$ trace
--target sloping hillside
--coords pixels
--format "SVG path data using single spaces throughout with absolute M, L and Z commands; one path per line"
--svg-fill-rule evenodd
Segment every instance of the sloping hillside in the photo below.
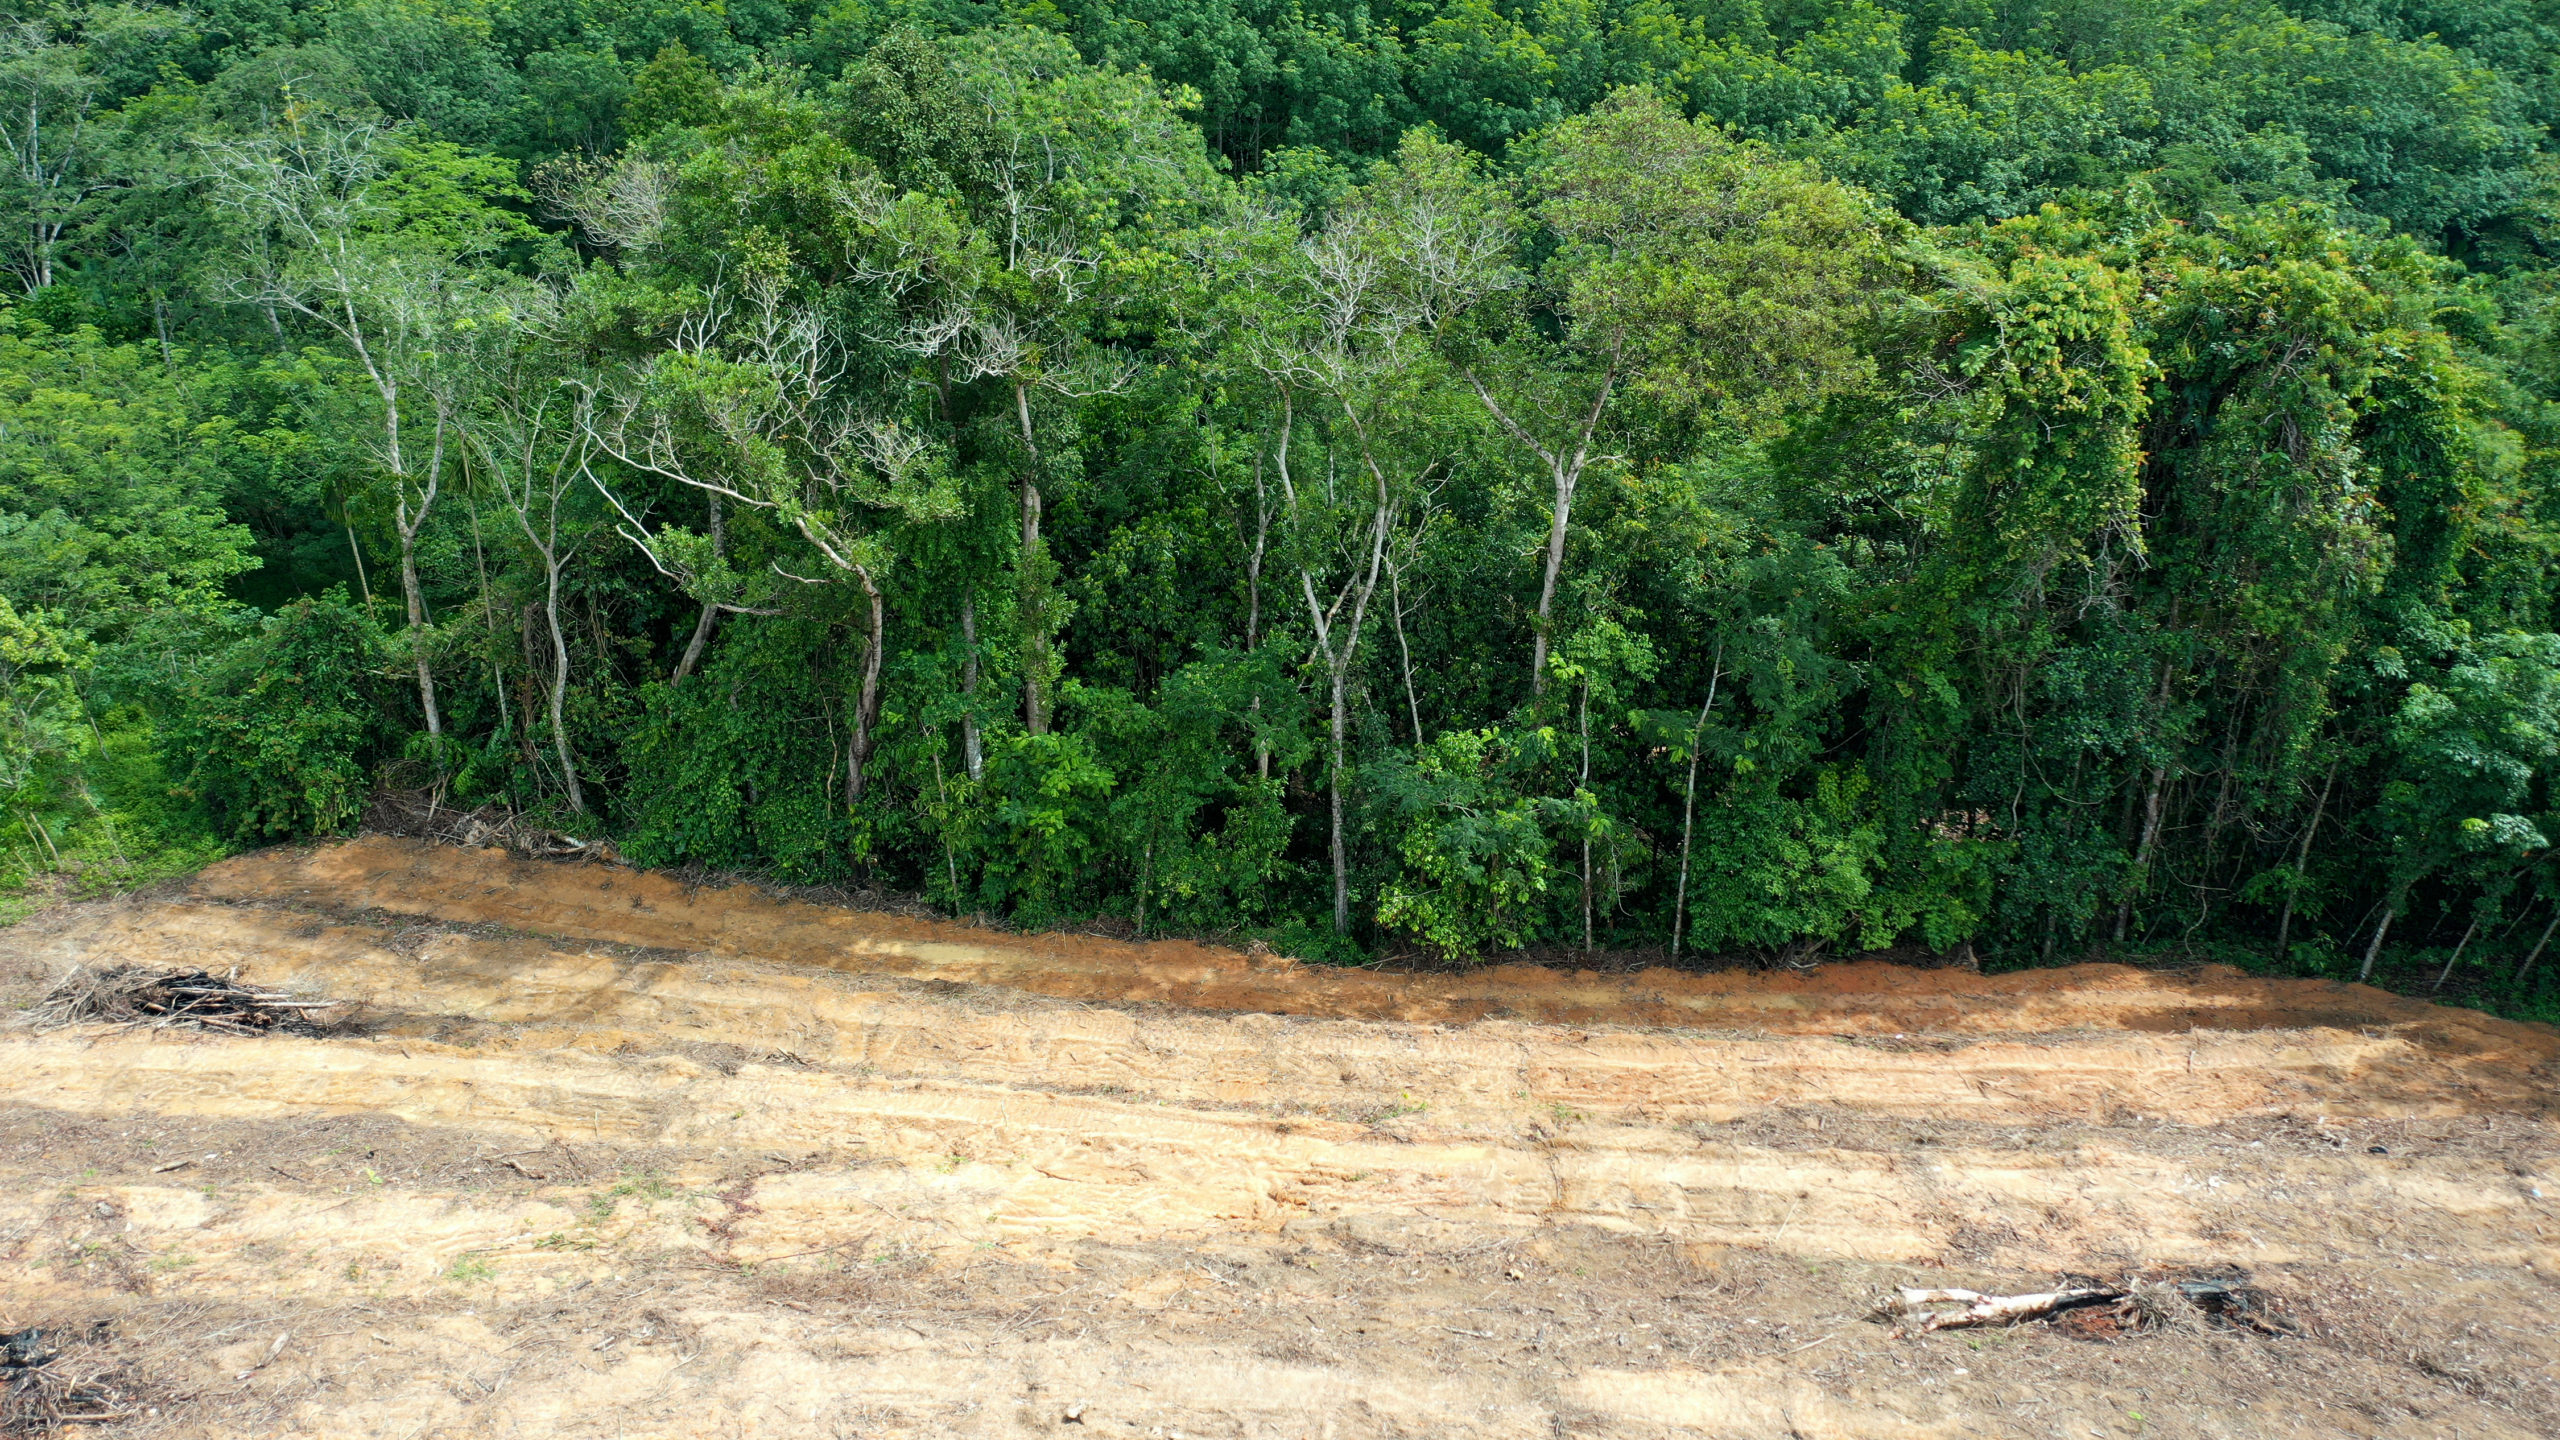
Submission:
M 87 1026 L 0 1032 L 0 1328 L 44 1325 L 142 1436 L 1655 1436 L 2540 1436 L 2560 1431 L 2560 1036 L 2356 987 L 2095 966 L 2001 977 L 1850 964 L 1799 975 L 1571 975 L 1517 968 L 1426 978 L 1327 970 L 1189 945 L 1018 935 L 681 885 L 635 872 L 374 839 L 227 861 L 172 895 L 69 908 L 0 935 L 9 999 L 22 1005 L 72 965 L 199 969 L 346 1004 L 313 1038 Z M 1900 1335 L 1868 1313 L 1896 1285 L 2035 1290 L 2057 1280 L 2229 1276 L 2236 1266 L 2268 1303 L 2263 1329 L 2190 1314 L 2139 1334 L 2097 1324 Z

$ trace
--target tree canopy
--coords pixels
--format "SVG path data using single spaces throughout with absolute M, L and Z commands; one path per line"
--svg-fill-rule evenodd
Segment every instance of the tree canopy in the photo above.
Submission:
M 1771 963 L 1896 948 L 2012 964 L 2163 951 L 2457 989 L 2525 1014 L 2560 1009 L 2542 944 L 2560 907 L 2560 417 L 2559 42 L 2529 7 L 2276 0 L 1294 5 L 1228 0 L 439 7 L 317 2 L 25 10 L 0 37 L 0 783 L 12 890 L 128 883 L 242 844 L 348 828 L 383 787 L 546 814 L 643 862 L 891 886 L 953 912 L 1261 939 L 1311 957 L 1721 953 Z

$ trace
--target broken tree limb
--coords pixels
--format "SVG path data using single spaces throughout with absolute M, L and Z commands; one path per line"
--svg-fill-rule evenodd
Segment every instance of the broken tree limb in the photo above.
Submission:
M 2111 1288 L 2081 1288 L 2007 1296 L 1993 1296 L 1966 1289 L 1925 1289 L 1903 1288 L 1881 1308 L 1891 1313 L 1922 1318 L 1923 1331 L 2008 1324 L 2049 1315 L 2059 1310 L 2123 1298 L 2125 1291 Z

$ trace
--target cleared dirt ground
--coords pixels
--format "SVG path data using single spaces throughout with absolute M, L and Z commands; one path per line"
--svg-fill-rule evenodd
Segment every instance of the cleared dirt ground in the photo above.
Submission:
M 637 872 L 374 839 L 227 861 L 180 893 L 64 908 L 0 934 L 0 1001 L 22 1006 L 73 962 L 204 969 L 356 1004 L 322 1039 L 102 1029 L 0 1030 L 0 1329 L 46 1324 L 78 1336 L 64 1362 L 114 1371 L 136 1436 L 910 1436 L 2553 1437 L 2560 1425 L 2560 1034 L 2353 987 L 2092 966 L 2003 977 L 1851 964 L 1795 975 L 1495 971 L 1424 978 L 1319 969 L 1192 945 L 1013 935 L 681 884 Z M 2226 1274 L 2235 1266 L 2284 1307 L 2293 1336 L 2203 1325 L 2091 1339 L 2051 1325 L 1899 1337 L 1867 1312 L 1894 1285 L 2043 1289 L 2062 1276 Z

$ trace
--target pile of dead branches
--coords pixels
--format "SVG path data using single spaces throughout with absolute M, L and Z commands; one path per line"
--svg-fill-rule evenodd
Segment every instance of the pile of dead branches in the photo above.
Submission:
M 120 1388 L 120 1377 L 113 1367 L 82 1364 L 67 1357 L 57 1332 L 31 1328 L 0 1334 L 0 1436 L 53 1435 L 66 1425 L 106 1423 L 131 1417 L 135 1410 Z
M 343 1002 L 298 998 L 284 993 L 259 990 L 205 971 L 155 972 L 133 967 L 74 968 L 21 1016 L 20 1024 L 40 1030 L 93 1022 L 153 1028 L 192 1027 L 238 1034 L 282 1033 L 309 1036 L 321 1033 L 313 1015 Z
M 539 824 L 507 806 L 494 803 L 466 809 L 443 804 L 440 790 L 382 790 L 375 795 L 363 822 L 366 830 L 470 848 L 497 846 L 527 856 L 612 858 L 610 843 L 600 839 L 586 839 Z

